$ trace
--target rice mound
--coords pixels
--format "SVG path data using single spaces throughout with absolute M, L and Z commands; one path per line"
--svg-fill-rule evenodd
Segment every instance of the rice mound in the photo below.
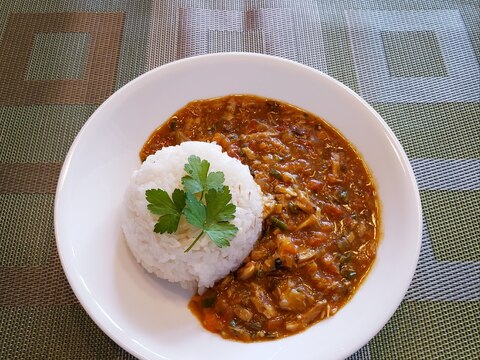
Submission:
M 147 271 L 171 282 L 178 282 L 183 288 L 202 292 L 231 271 L 236 269 L 250 252 L 260 235 L 262 226 L 263 197 L 260 188 L 255 182 L 246 165 L 222 152 L 222 148 L 218 144 L 193 141 L 189 141 L 176 146 L 166 147 L 149 156 L 138 170 L 134 171 L 125 195 L 124 203 L 123 230 L 129 247 L 135 258 Z M 149 189 L 164 189 L 170 196 L 176 187 L 182 189 L 181 179 L 185 174 L 184 166 L 192 154 L 210 162 L 210 172 L 223 171 L 225 178 L 225 183 L 230 189 L 232 196 L 232 203 L 236 206 L 235 219 L 231 221 L 239 230 L 236 237 L 230 241 L 230 247 L 218 248 L 205 234 L 187 254 L 183 252 L 199 234 L 200 230 L 186 222 L 183 215 L 176 233 L 170 234 L 158 234 L 153 231 L 158 216 L 151 214 L 147 207 L 145 191 Z

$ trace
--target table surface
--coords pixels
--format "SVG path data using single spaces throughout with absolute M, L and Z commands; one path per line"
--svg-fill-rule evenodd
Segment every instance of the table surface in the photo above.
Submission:
M 419 263 L 411 285 L 400 307 L 388 323 L 370 342 L 350 358 L 355 359 L 477 358 L 480 351 L 479 317 L 480 275 L 480 2 L 463 0 L 376 1 L 347 0 L 331 1 L 296 0 L 232 1 L 183 0 L 41 1 L 0 1 L 0 330 L 0 359 L 23 358 L 132 358 L 97 327 L 79 304 L 69 286 L 60 264 L 54 237 L 53 212 L 56 184 L 63 161 L 75 136 L 96 108 L 113 92 L 145 71 L 177 59 L 205 53 L 232 51 L 260 52 L 292 59 L 327 73 L 356 91 L 380 113 L 399 139 L 411 162 L 418 182 L 424 214 L 423 238 Z

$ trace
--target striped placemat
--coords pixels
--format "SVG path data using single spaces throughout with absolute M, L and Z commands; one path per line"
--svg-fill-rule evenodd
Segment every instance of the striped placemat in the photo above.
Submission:
M 471 0 L 420 0 L 416 1 L 348 0 L 260 0 L 230 1 L 182 0 L 40 1 L 0 1 L 0 358 L 114 359 L 132 357 L 106 336 L 86 314 L 71 291 L 60 264 L 55 244 L 53 222 L 54 191 L 62 163 L 75 136 L 95 109 L 115 90 L 147 70 L 180 58 L 213 52 L 242 51 L 265 53 L 295 60 L 327 73 L 356 91 L 382 115 L 401 142 L 411 161 L 418 181 L 424 213 L 423 240 L 419 264 L 409 291 L 397 312 L 377 336 L 355 354 L 350 359 L 477 359 L 480 352 L 480 42 L 480 2 Z

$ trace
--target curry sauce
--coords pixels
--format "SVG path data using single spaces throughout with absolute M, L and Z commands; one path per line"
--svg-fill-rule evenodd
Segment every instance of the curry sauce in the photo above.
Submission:
M 374 261 L 379 237 L 379 205 L 373 181 L 362 159 L 345 138 L 321 119 L 296 107 L 278 101 L 247 95 L 233 95 L 220 98 L 194 101 L 178 111 L 161 127 L 154 132 L 139 153 L 142 161 L 149 155 L 164 147 L 192 140 L 218 143 L 226 153 L 249 166 L 251 174 L 267 198 L 262 233 L 254 248 L 240 267 L 202 294 L 193 296 L 189 306 L 205 328 L 226 338 L 249 342 L 281 338 L 301 331 L 313 324 L 336 313 L 354 293 Z

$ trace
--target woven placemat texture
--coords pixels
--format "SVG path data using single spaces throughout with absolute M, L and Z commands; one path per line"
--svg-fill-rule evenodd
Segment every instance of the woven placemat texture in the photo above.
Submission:
M 380 113 L 399 139 L 411 161 L 419 186 L 424 214 L 423 241 L 418 267 L 406 297 L 388 324 L 365 346 L 349 359 L 475 359 L 480 352 L 480 7 L 479 1 L 457 0 L 382 1 L 378 0 L 260 0 L 230 1 L 182 0 L 40 1 L 0 1 L 0 359 L 54 358 L 63 359 L 124 359 L 133 357 L 120 348 L 97 327 L 78 303 L 64 275 L 55 246 L 53 219 L 55 188 L 63 160 L 76 135 L 92 113 L 110 94 L 132 79 L 155 67 L 181 58 L 213 52 L 244 51 L 271 54 L 297 61 L 327 73 L 356 91 Z

